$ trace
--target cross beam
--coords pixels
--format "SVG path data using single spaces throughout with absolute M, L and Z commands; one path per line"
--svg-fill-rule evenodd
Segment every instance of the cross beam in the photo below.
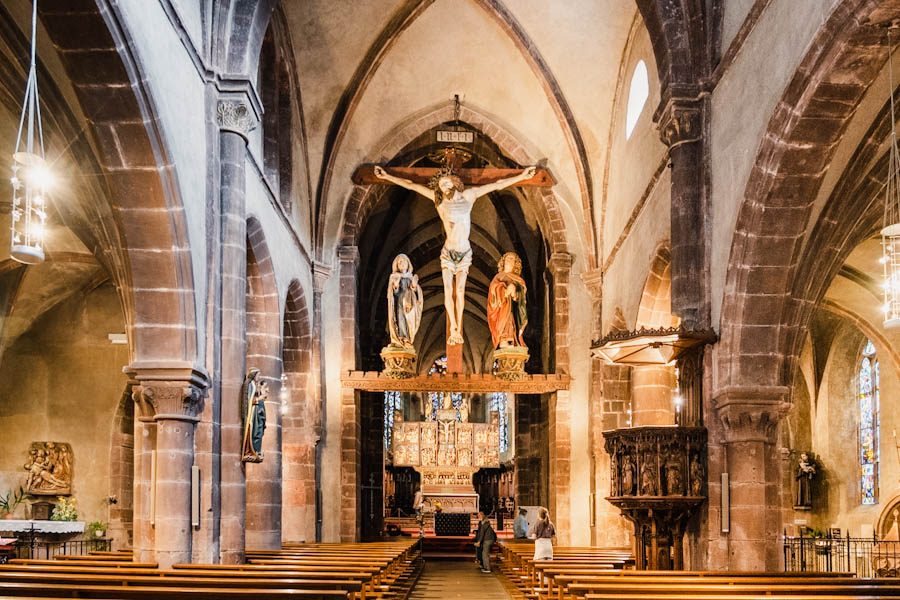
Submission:
M 397 379 L 386 377 L 380 372 L 344 371 L 341 380 L 342 387 L 365 391 L 400 391 L 482 393 L 499 392 L 533 394 L 549 393 L 569 389 L 570 377 L 566 374 L 526 374 L 522 381 L 507 381 L 491 374 L 475 374 L 419 375 L 413 378 Z
M 468 168 L 459 168 L 455 172 L 466 186 L 481 185 L 492 183 L 498 180 L 515 176 L 521 173 L 523 169 L 509 169 L 487 168 L 478 169 Z M 418 167 L 384 167 L 387 172 L 397 177 L 408 179 L 416 183 L 428 185 L 431 179 L 439 170 L 438 168 Z M 360 165 L 352 175 L 352 182 L 358 185 L 381 184 L 389 183 L 375 176 L 374 171 L 375 165 Z M 551 187 L 557 183 L 546 168 L 538 168 L 533 178 L 521 182 L 516 186 L 531 187 Z

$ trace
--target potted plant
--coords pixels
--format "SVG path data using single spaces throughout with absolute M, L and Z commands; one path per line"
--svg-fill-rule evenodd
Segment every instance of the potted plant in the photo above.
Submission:
M 58 496 L 59 503 L 54 508 L 50 518 L 50 520 L 57 521 L 76 521 L 78 517 L 75 498 L 66 498 L 62 496 Z
M 18 490 L 8 490 L 5 496 L 0 496 L 0 512 L 4 519 L 14 519 L 13 514 L 20 503 L 24 500 L 25 496 L 23 488 L 19 486 Z
M 106 541 L 101 539 L 105 537 L 108 525 L 104 522 L 98 521 L 88 523 L 87 528 L 87 536 L 89 540 L 96 541 L 96 550 L 106 550 Z

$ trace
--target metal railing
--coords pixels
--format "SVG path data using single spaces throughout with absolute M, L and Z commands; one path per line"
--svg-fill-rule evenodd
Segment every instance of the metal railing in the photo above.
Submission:
M 93 551 L 109 550 L 111 546 L 111 540 L 104 538 L 93 538 L 91 539 L 79 539 L 60 541 L 51 541 L 28 539 L 19 539 L 15 544 L 14 558 L 26 559 L 50 559 L 57 555 L 83 555 Z
M 862 578 L 883 577 L 900 577 L 900 541 L 892 540 L 879 540 L 875 538 L 810 537 L 802 536 L 796 537 L 784 536 L 784 558 L 786 571 L 835 572 L 843 572 L 852 573 Z

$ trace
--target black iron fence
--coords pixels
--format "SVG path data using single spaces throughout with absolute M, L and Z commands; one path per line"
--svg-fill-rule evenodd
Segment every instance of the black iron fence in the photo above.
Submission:
M 900 541 L 890 540 L 879 540 L 875 538 L 809 537 L 803 536 L 795 537 L 785 536 L 784 541 L 785 571 L 844 572 L 853 573 L 862 578 L 883 577 L 900 577 Z
M 80 555 L 95 551 L 110 550 L 112 541 L 106 538 L 78 539 L 59 541 L 51 541 L 28 539 L 18 539 L 13 545 L 12 558 L 33 559 L 50 559 L 57 555 Z

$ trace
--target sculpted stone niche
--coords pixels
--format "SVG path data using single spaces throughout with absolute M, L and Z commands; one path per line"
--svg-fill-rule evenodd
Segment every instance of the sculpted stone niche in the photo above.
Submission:
M 71 495 L 73 474 L 74 455 L 70 444 L 58 442 L 32 442 L 28 460 L 23 467 L 28 472 L 25 488 L 26 493 L 32 495 L 60 496 Z

